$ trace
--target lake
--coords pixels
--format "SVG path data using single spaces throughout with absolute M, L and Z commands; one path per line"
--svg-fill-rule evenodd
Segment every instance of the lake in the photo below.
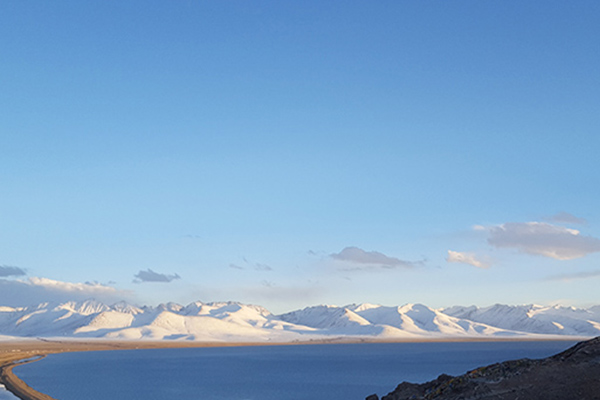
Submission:
M 264 346 L 107 351 L 102 352 L 70 353 L 51 355 L 40 361 L 16 367 L 14 372 L 32 387 L 59 400 L 169 400 L 174 399 L 231 400 L 362 400 L 369 394 L 376 393 L 381 396 L 393 390 L 401 381 L 424 382 L 435 378 L 442 373 L 457 375 L 478 367 L 505 360 L 523 358 L 542 358 L 563 351 L 575 343 L 565 341 L 530 342 L 403 343 L 384 343 Z
M 0 400 L 20 400 L 6 389 L 5 386 L 0 384 Z

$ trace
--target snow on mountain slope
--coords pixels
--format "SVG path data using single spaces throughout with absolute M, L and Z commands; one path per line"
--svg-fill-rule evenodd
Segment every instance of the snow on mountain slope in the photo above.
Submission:
M 106 305 L 95 300 L 88 300 L 81 302 L 69 302 L 58 304 L 54 307 L 54 310 L 64 310 L 68 312 L 76 313 L 82 315 L 88 315 L 95 314 L 106 311 L 110 310 L 110 307 Z
M 194 303 L 184 306 L 174 303 L 162 304 L 156 307 L 136 307 L 123 302 L 110 306 L 94 301 L 49 304 L 45 303 L 31 307 L 0 307 L 0 337 L 83 337 L 125 339 L 228 341 L 249 342 L 286 341 L 349 337 L 382 339 L 507 336 L 525 337 L 532 334 L 584 336 L 600 336 L 600 308 L 579 309 L 571 307 L 513 306 L 497 305 L 485 308 L 469 307 L 454 307 L 436 310 L 421 304 L 409 304 L 393 307 L 370 304 L 349 305 L 344 307 L 319 305 L 275 316 L 263 307 L 233 302 Z
M 307 326 L 313 328 L 323 335 L 359 336 L 386 338 L 405 338 L 414 336 L 410 332 L 406 332 L 391 326 L 373 324 L 362 317 L 347 307 L 340 307 L 328 305 L 321 305 L 319 306 L 309 307 L 278 316 L 279 319 L 298 325 Z
M 298 339 L 298 335 L 304 332 L 309 333 L 314 333 L 307 328 L 294 326 L 281 321 L 271 321 L 264 317 L 258 317 L 252 312 L 257 310 L 251 306 L 228 304 L 207 305 L 204 312 L 199 312 L 195 315 L 186 315 L 187 307 L 180 309 L 181 313 L 176 313 L 160 309 L 148 312 L 143 318 L 135 320 L 129 328 L 111 331 L 105 335 L 110 338 L 144 339 L 179 339 L 209 341 L 290 341 Z
M 354 307 L 358 314 L 373 324 L 384 325 L 395 327 L 405 332 L 421 335 L 475 336 L 484 335 L 488 336 L 513 335 L 516 333 L 507 331 L 483 324 L 460 319 L 449 316 L 421 304 L 407 304 L 400 307 L 393 307 L 375 306 L 363 307 L 362 305 Z
M 261 306 L 242 304 L 237 302 L 215 302 L 209 303 L 195 302 L 190 304 L 183 309 L 182 313 L 186 315 L 209 315 L 217 317 L 225 315 L 231 315 L 235 313 L 242 313 L 246 315 L 259 315 L 262 317 L 269 317 L 273 315 L 270 312 Z
M 587 309 L 582 309 L 571 307 L 530 305 L 512 306 L 497 304 L 486 308 L 470 307 L 453 307 L 442 310 L 445 314 L 510 330 L 540 334 L 568 335 L 581 336 L 596 336 L 600 334 L 598 327 L 600 323 L 600 313 L 593 308 Z
M 131 305 L 123 301 L 120 302 L 115 304 L 111 306 L 111 309 L 118 312 L 136 315 L 137 314 L 144 313 L 142 309 Z
M 369 322 L 352 311 L 346 308 L 327 305 L 321 305 L 306 308 L 278 316 L 280 319 L 288 322 L 320 329 L 343 328 L 371 325 Z
M 293 341 L 305 335 L 308 340 L 318 334 L 313 328 L 296 325 L 277 319 L 267 310 L 262 307 L 231 302 L 206 304 L 197 302 L 184 307 L 175 303 L 162 304 L 156 307 L 139 308 L 123 303 L 110 306 L 92 301 L 55 304 L 44 303 L 34 307 L 18 308 L 3 308 L 0 312 L 0 335 L 23 337 L 55 337 L 59 336 L 76 337 L 95 337 L 137 339 L 179 339 L 220 341 L 224 340 L 245 341 Z
M 195 302 L 185 307 L 181 312 L 185 315 L 209 316 L 243 326 L 262 327 L 268 326 L 273 326 L 274 316 L 267 310 L 260 306 L 243 304 L 235 302 L 223 302 L 207 303 Z
M 74 334 L 89 333 L 94 332 L 99 335 L 108 330 L 111 330 L 130 327 L 135 317 L 134 314 L 112 310 L 110 311 L 104 311 L 97 314 L 89 323 L 74 330 Z
M 388 307 L 369 304 L 342 306 L 321 306 L 311 307 L 279 316 L 280 319 L 300 325 L 304 325 L 327 331 L 342 332 L 352 335 L 381 335 L 385 332 L 386 337 L 426 337 L 443 336 L 518 335 L 518 332 L 512 332 L 483 324 L 454 318 L 420 304 L 409 304 L 399 307 Z
M 284 321 L 295 324 L 313 328 L 324 335 L 376 336 L 377 337 L 408 337 L 413 336 L 409 333 L 403 332 L 393 327 L 377 325 L 372 324 L 348 308 L 328 305 L 321 305 L 306 308 L 278 316 L 278 318 Z

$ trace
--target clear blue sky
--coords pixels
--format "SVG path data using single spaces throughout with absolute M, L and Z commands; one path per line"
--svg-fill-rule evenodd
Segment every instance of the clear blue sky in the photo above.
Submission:
M 387 305 L 420 302 L 436 307 L 459 304 L 528 303 L 584 305 L 600 303 L 596 289 L 600 283 L 600 23 L 600 4 L 596 1 L 473 1 L 215 1 L 1 2 L 0 11 L 0 304 L 34 302 L 41 298 L 98 297 L 111 301 L 122 297 L 138 303 L 232 300 L 261 304 L 275 312 L 321 303 L 373 302 Z

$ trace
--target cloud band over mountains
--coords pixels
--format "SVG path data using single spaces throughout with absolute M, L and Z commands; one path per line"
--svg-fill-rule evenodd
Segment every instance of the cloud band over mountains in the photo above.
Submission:
M 59 281 L 46 278 L 36 277 L 32 277 L 26 280 L 14 280 L 0 279 L 0 305 L 17 306 L 47 302 L 76 301 L 85 300 L 93 298 L 103 302 L 112 303 L 133 298 L 133 293 L 93 282 L 77 283 Z
M 568 260 L 583 257 L 591 253 L 600 252 L 600 239 L 590 236 L 584 236 L 577 230 L 542 222 L 527 222 L 525 223 L 507 223 L 494 227 L 489 230 L 488 244 L 498 248 L 514 248 L 524 253 L 543 256 L 561 260 Z

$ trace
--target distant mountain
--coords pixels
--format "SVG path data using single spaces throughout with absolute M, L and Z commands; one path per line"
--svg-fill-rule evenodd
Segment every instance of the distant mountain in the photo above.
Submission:
M 362 304 L 343 307 L 327 306 L 310 307 L 279 316 L 282 320 L 319 329 L 355 335 L 370 335 L 377 332 L 379 336 L 405 338 L 434 337 L 498 336 L 518 336 L 522 333 L 497 328 L 492 326 L 446 315 L 441 312 L 420 304 L 409 304 L 399 307 L 390 307 L 368 304 Z
M 504 329 L 532 333 L 580 336 L 597 336 L 600 331 L 600 310 L 598 306 L 587 309 L 576 308 L 572 307 L 528 305 L 512 306 L 497 304 L 490 307 L 480 308 L 474 306 L 468 307 L 453 307 L 441 310 L 446 314 L 454 317 L 491 325 Z
M 267 310 L 262 307 L 231 302 L 221 303 L 206 303 L 196 302 L 184 307 L 175 303 L 162 304 L 156 307 L 139 308 L 125 303 L 120 303 L 110 306 L 91 300 L 78 303 L 72 302 L 57 304 L 44 303 L 34 307 L 13 308 L 9 307 L 0 307 L 0 336 L 25 337 L 62 337 L 128 339 L 150 339 L 154 340 L 175 339 L 206 341 L 294 341 L 305 335 L 310 339 L 314 329 L 307 327 L 293 325 L 276 318 Z
M 281 315 L 274 315 L 263 307 L 233 302 L 221 302 L 211 303 L 195 302 L 185 306 L 174 303 L 162 304 L 156 307 L 138 307 L 122 302 L 110 306 L 93 300 L 83 302 L 45 303 L 31 307 L 0 307 L 0 337 L 58 337 L 89 338 L 249 342 L 278 342 L 346 338 L 385 339 L 519 337 L 558 335 L 589 337 L 600 335 L 600 306 L 584 309 L 565 307 L 519 306 L 497 305 L 485 308 L 471 307 L 454 307 L 436 310 L 421 304 L 409 304 L 391 307 L 371 304 L 355 304 L 342 307 L 327 305 L 313 306 Z

